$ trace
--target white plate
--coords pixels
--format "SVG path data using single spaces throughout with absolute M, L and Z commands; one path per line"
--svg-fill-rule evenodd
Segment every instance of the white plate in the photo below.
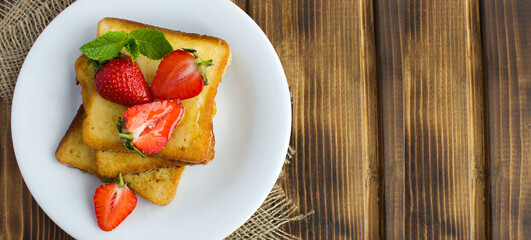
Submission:
M 19 167 L 29 189 L 41 207 L 56 224 L 74 237 L 80 239 L 220 239 L 234 231 L 254 213 L 264 200 L 274 184 L 282 167 L 289 141 L 291 126 L 291 110 L 289 92 L 285 76 L 277 55 L 264 33 L 243 11 L 227 0 L 206 1 L 134 0 L 80 0 L 73 4 L 53 20 L 38 39 L 27 56 L 16 86 L 12 111 L 12 136 Z M 166 28 L 211 35 L 225 39 L 231 47 L 232 61 L 220 85 L 216 99 L 218 111 L 214 120 L 214 130 L 216 138 L 216 158 L 206 166 L 190 167 L 185 171 L 175 199 L 168 205 L 163 207 L 152 204 L 140 198 L 136 209 L 120 226 L 111 232 L 103 232 L 98 228 L 94 213 L 92 198 L 94 191 L 101 183 L 95 177 L 67 167 L 57 162 L 54 152 L 81 103 L 80 88 L 75 85 L 74 62 L 80 54 L 78 47 L 95 37 L 97 21 L 108 16 L 128 19 Z

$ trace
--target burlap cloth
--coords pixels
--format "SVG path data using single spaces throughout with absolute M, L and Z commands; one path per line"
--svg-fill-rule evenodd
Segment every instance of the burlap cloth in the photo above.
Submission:
M 29 50 L 41 32 L 55 16 L 76 0 L 41 0 L 34 1 L 28 0 L 10 1 L 0 0 L 0 95 L 9 106 L 11 106 L 14 89 L 20 69 Z M 276 184 L 262 205 L 247 222 L 229 236 L 227 239 L 297 239 L 296 237 L 283 231 L 280 227 L 287 222 L 304 219 L 304 215 L 299 214 L 297 208 L 285 194 L 280 186 Z M 290 148 L 287 159 L 291 158 L 294 151 Z

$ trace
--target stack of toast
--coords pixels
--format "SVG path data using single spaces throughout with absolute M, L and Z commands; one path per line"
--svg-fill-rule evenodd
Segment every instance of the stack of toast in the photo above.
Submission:
M 141 157 L 138 153 L 127 150 L 123 147 L 116 126 L 119 117 L 123 116 L 127 107 L 104 99 L 96 91 L 94 85 L 94 69 L 87 64 L 88 58 L 83 55 L 78 58 L 75 64 L 77 82 L 82 88 L 81 92 L 83 103 L 56 151 L 58 161 L 72 167 L 78 168 L 102 178 L 116 178 L 120 172 L 126 182 L 130 183 L 139 195 L 156 204 L 166 205 L 174 198 L 177 186 L 186 165 L 206 164 L 214 158 L 214 147 L 215 141 L 212 124 L 212 119 L 216 111 L 214 99 L 226 67 L 230 61 L 230 50 L 228 44 L 219 38 L 164 29 L 126 20 L 113 18 L 105 18 L 99 22 L 97 31 L 98 37 L 109 31 L 122 31 L 129 32 L 142 28 L 152 28 L 162 31 L 174 49 L 189 48 L 195 49 L 203 59 L 212 59 L 214 64 L 205 71 L 209 82 L 198 96 L 181 101 L 185 110 L 184 116 L 179 124 L 175 129 L 168 143 L 162 151 L 149 157 Z M 161 60 L 151 60 L 141 54 L 136 61 L 150 86 Z

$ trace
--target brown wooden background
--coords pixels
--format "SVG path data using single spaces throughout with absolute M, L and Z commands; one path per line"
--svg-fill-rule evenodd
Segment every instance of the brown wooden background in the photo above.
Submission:
M 298 152 L 286 169 L 281 181 L 289 196 L 299 205 L 302 212 L 316 211 L 309 219 L 284 226 L 287 231 L 304 239 L 531 239 L 531 52 L 531 1 L 498 0 L 234 0 L 237 4 L 255 20 L 272 42 L 283 64 L 294 99 L 292 144 Z M 8 107 L 0 103 L 1 166 L 0 171 L 0 238 L 64 239 L 69 237 L 42 212 L 23 183 L 12 149 Z

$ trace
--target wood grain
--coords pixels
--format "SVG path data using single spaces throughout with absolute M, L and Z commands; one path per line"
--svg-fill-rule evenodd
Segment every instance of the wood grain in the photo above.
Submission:
M 405 144 L 403 92 L 403 86 L 402 50 L 405 43 L 404 29 L 404 1 L 376 1 L 376 19 L 378 19 L 376 26 L 378 73 L 381 113 L 382 156 L 383 160 L 384 216 L 386 226 L 384 232 L 386 238 L 405 239 L 405 179 Z
M 0 167 L 0 180 L 1 184 L 0 193 L 0 212 L 2 215 L 0 218 L 0 239 L 71 239 L 71 237 L 59 228 L 42 210 L 35 201 L 24 183 L 17 164 L 15 157 L 11 140 L 10 115 L 10 110 L 2 99 L 0 103 L 0 135 L 0 154 L 1 158 Z
M 465 238 L 486 239 L 485 165 L 483 87 L 480 32 L 479 1 L 422 1 L 377 1 L 377 27 L 378 71 L 380 86 L 384 176 L 385 236 L 391 239 L 432 239 Z
M 479 0 L 467 0 L 465 3 L 466 33 L 466 52 L 467 60 L 466 67 L 468 100 L 467 104 L 468 132 L 469 181 L 470 205 L 470 239 L 484 239 L 488 238 L 490 234 L 489 225 L 489 215 L 488 213 L 489 197 L 487 192 L 489 181 L 487 174 L 488 164 L 488 157 L 486 151 L 485 108 L 484 83 L 482 53 L 480 10 L 480 5 Z
M 289 231 L 305 239 L 378 239 L 382 228 L 380 215 L 381 211 L 379 186 L 380 170 L 378 142 L 377 89 L 374 32 L 372 1 L 302 1 L 289 0 L 285 1 L 248 1 L 248 13 L 264 31 L 275 47 L 285 70 L 293 98 L 293 122 L 292 143 L 297 151 L 296 157 L 286 169 L 285 181 L 288 194 L 300 207 L 302 211 L 316 211 L 309 220 L 292 223 L 288 227 Z
M 485 0 L 483 4 L 483 34 L 484 46 L 483 51 L 487 92 L 489 151 L 491 166 L 490 170 L 491 180 L 491 203 L 492 239 L 531 239 L 531 93 L 531 24 L 531 1 L 499 1 Z
M 293 120 L 292 145 L 297 150 L 280 181 L 290 198 L 305 212 L 315 211 L 308 219 L 283 226 L 286 231 L 305 239 L 531 239 L 531 72 L 531 1 L 464 0 L 450 1 L 426 0 L 261 0 L 232 0 L 254 19 L 270 39 L 283 65 L 293 97 Z M 14 156 L 10 133 L 9 110 L 5 103 L 0 103 L 0 216 L 0 239 L 72 239 L 55 225 L 38 206 L 24 184 Z

